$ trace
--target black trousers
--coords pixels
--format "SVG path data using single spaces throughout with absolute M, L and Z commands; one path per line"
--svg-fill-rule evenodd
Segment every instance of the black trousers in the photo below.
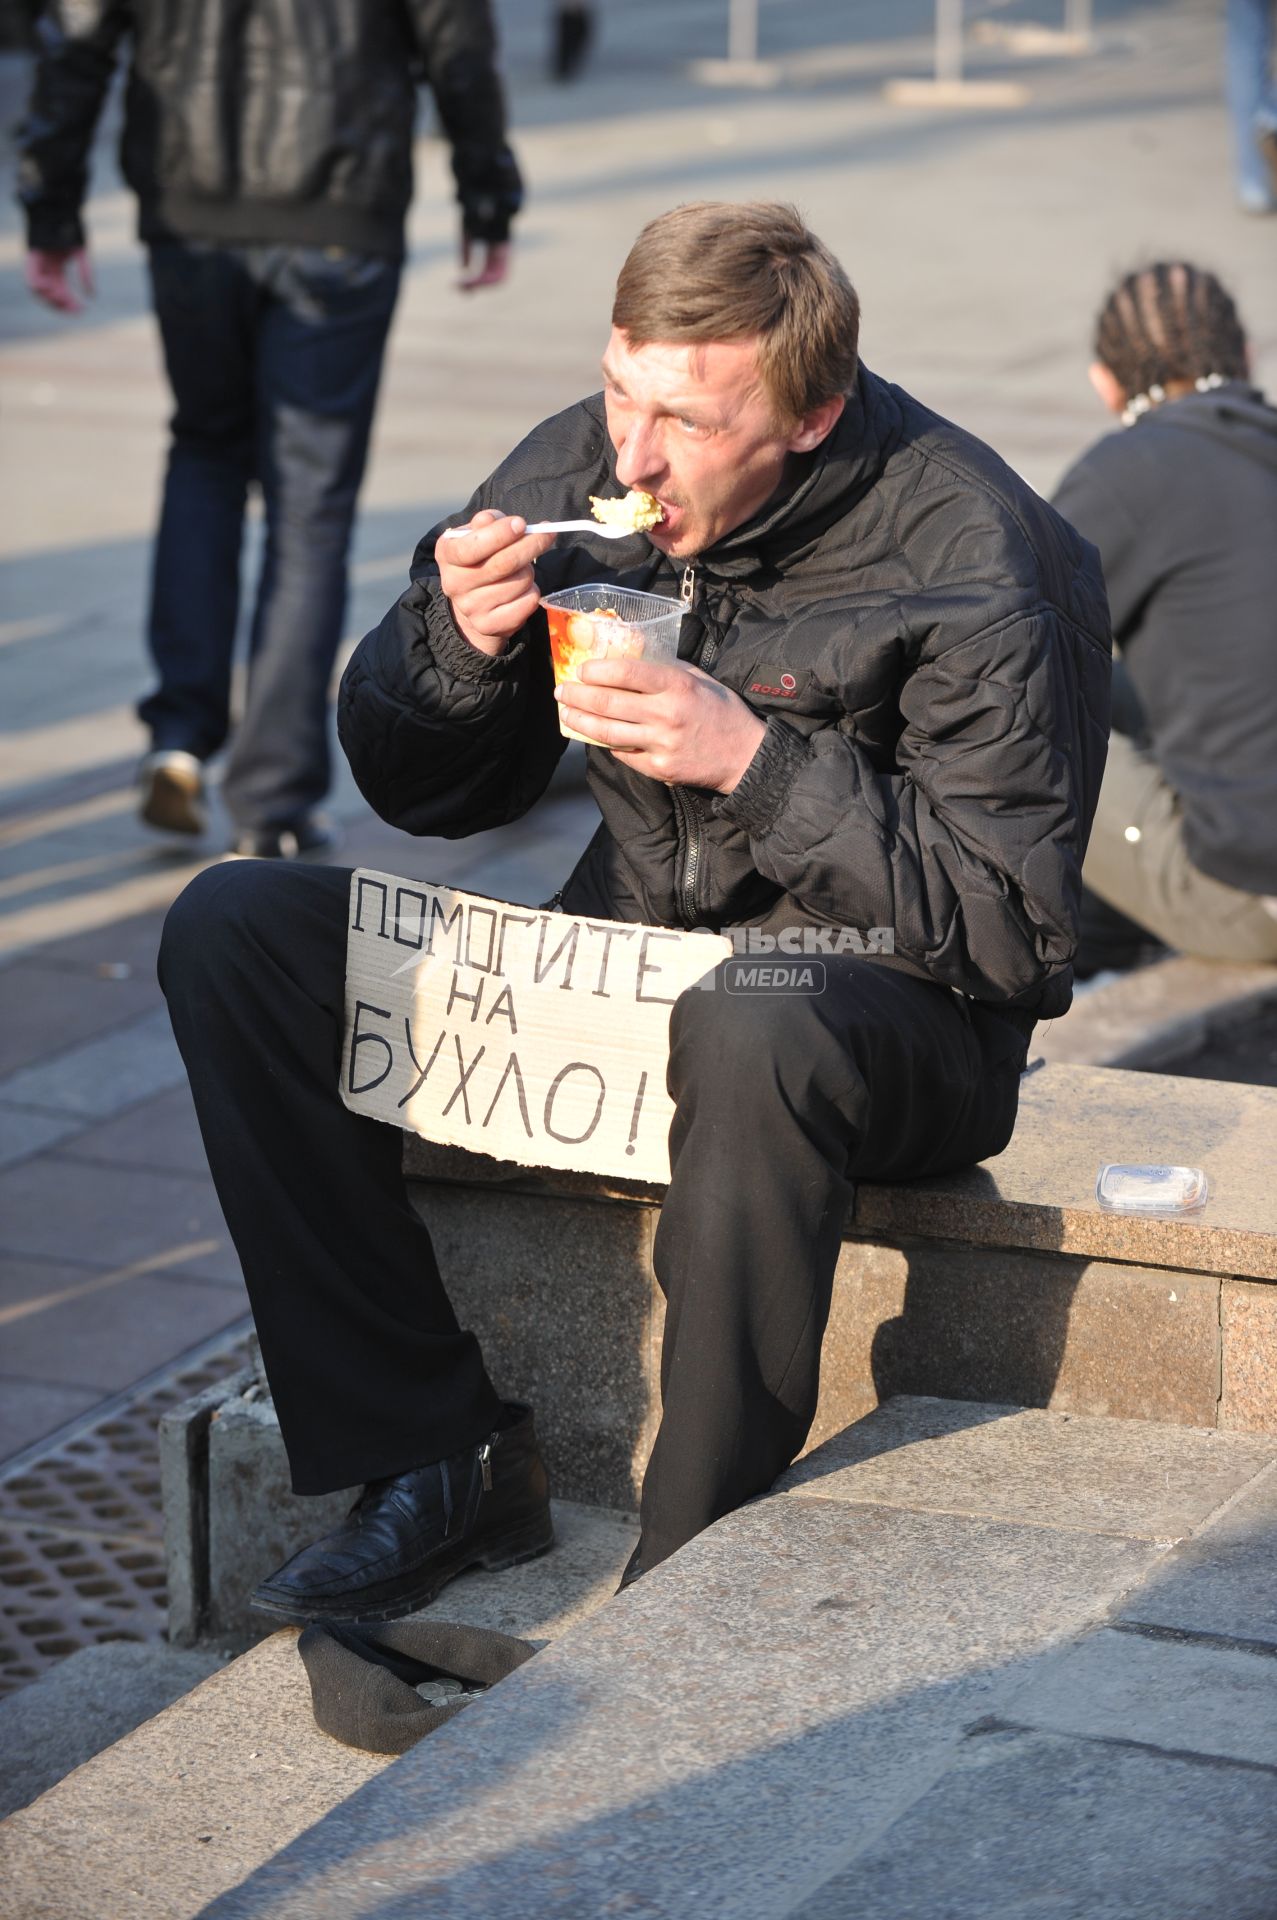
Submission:
M 680 997 L 671 1017 L 672 1175 L 655 1242 L 655 1270 L 668 1302 L 662 1370 L 663 1415 L 642 1491 L 643 1565 L 652 1567 L 716 1518 L 767 1488 L 803 1446 L 816 1406 L 821 1344 L 844 1221 L 856 1177 L 896 1179 L 963 1166 L 1002 1149 L 1013 1127 L 1027 1037 L 1011 1022 L 868 958 L 826 956 L 824 992 L 760 996 L 694 989 Z M 500 1406 L 474 1337 L 457 1326 L 425 1228 L 406 1199 L 398 1131 L 347 1112 L 338 1097 L 348 872 L 249 862 L 210 868 L 190 885 L 167 917 L 159 972 L 190 1079 L 213 1176 L 242 1264 L 298 1493 L 318 1493 L 417 1466 L 480 1440 Z

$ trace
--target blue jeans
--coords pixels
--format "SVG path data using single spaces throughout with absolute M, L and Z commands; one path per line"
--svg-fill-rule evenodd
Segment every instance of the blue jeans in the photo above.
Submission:
M 1256 141 L 1260 131 L 1277 129 L 1277 97 L 1273 77 L 1275 7 L 1272 0 L 1227 0 L 1226 86 L 1233 133 L 1235 178 L 1239 199 L 1251 212 L 1277 207 L 1272 176 Z
M 344 620 L 348 544 L 366 456 L 384 349 L 400 280 L 400 261 L 341 250 L 176 242 L 154 244 L 150 259 L 153 299 L 176 409 L 156 550 L 148 638 L 160 685 L 138 708 L 157 748 L 183 748 L 205 760 L 227 739 L 232 660 L 239 612 L 243 522 L 250 484 L 260 485 L 265 515 L 265 545 L 251 628 L 247 703 L 222 786 L 238 829 L 278 827 L 294 822 L 323 797 L 330 780 L 327 690 Z

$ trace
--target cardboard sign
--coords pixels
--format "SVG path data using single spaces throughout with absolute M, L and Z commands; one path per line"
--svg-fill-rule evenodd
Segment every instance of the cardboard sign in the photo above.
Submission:
M 528 908 L 361 869 L 351 875 L 341 1093 L 349 1110 L 398 1126 L 437 1143 L 462 1146 L 523 1164 L 658 1181 L 669 1179 L 667 1136 L 673 1108 L 665 1089 L 670 1009 L 680 992 L 706 977 L 733 950 L 728 938 Z

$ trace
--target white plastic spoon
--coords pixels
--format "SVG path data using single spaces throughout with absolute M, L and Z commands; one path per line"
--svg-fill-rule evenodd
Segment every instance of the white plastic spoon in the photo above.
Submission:
M 527 534 L 555 534 L 567 532 L 591 533 L 605 540 L 615 540 L 635 537 L 636 529 L 605 524 L 592 520 L 576 520 L 536 522 L 526 525 Z M 460 535 L 475 529 L 468 523 L 460 526 L 445 528 L 440 537 Z

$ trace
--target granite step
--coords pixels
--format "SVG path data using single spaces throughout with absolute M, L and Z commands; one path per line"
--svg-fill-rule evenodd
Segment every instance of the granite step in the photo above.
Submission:
M 176 1648 L 163 1643 L 111 1641 L 82 1647 L 52 1666 L 38 1679 L 0 1701 L 0 1819 L 34 1800 L 73 1771 L 181 1698 L 224 1665 L 229 1656 L 213 1648 Z
M 101 1920 L 118 1915 L 181 1920 L 245 1877 L 386 1767 L 388 1758 L 347 1748 L 317 1731 L 293 1628 L 276 1632 L 225 1666 L 208 1649 L 96 1648 L 90 1672 L 76 1655 L 0 1712 L 9 1804 L 21 1808 L 0 1824 L 0 1907 L 16 1920 Z M 427 1611 L 430 1617 L 491 1627 L 545 1644 L 583 1619 L 613 1594 L 638 1532 L 632 1515 L 555 1502 L 556 1550 L 542 1559 L 500 1574 L 462 1576 Z M 112 1723 L 136 1728 L 101 1752 L 93 1730 Z M 38 1798 L 22 1806 L 21 1779 L 34 1772 Z
M 336 1746 L 315 1732 L 290 1635 L 275 1636 L 0 1827 L 0 1866 L 26 1920 L 126 1912 L 145 1920 L 352 1920 L 593 1920 L 608 1914 L 760 1920 L 1025 1913 L 1130 1919 L 1267 1918 L 1277 1907 L 1277 1871 L 1269 1841 L 1277 1800 L 1277 1437 L 921 1398 L 892 1400 L 800 1462 L 769 1495 L 722 1521 L 625 1593 L 589 1608 L 490 1696 L 392 1764 Z M 510 1574 L 458 1583 L 436 1605 L 482 1604 L 490 1624 L 509 1624 L 556 1556 Z

